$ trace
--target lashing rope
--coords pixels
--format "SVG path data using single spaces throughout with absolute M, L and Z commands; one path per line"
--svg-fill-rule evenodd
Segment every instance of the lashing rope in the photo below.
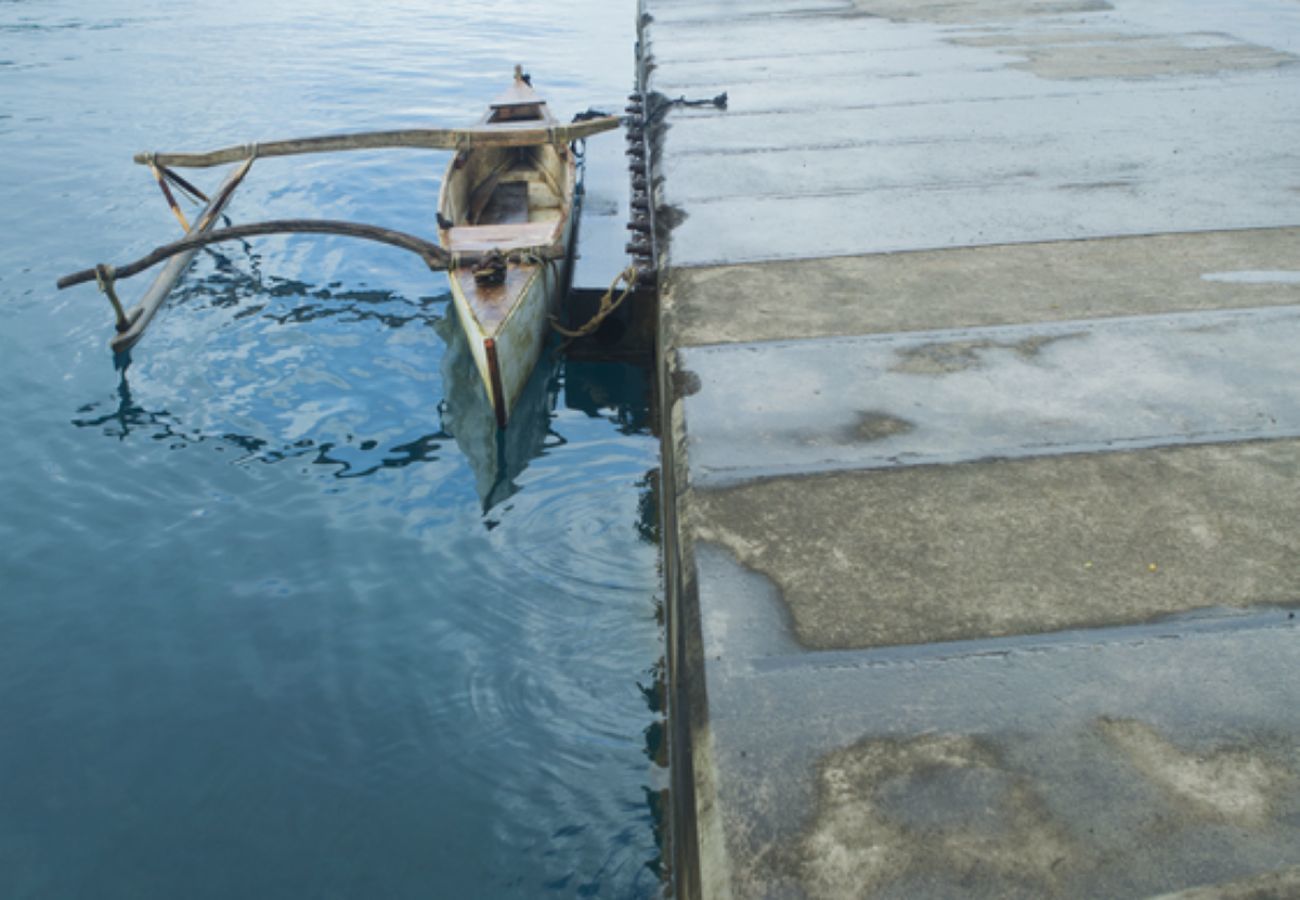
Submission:
M 114 289 L 115 271 L 111 265 L 97 264 L 95 268 L 95 278 L 100 291 L 106 295 L 114 309 L 117 318 L 116 329 L 121 334 L 129 329 L 130 322 Z
M 560 324 L 554 315 L 550 317 L 552 327 L 559 333 L 569 339 L 585 337 L 595 332 L 606 319 L 615 312 L 635 289 L 638 274 L 635 265 L 630 265 L 618 274 L 600 300 L 597 312 L 583 325 L 576 330 L 568 329 Z M 625 287 L 615 301 L 614 296 L 620 282 L 625 282 Z

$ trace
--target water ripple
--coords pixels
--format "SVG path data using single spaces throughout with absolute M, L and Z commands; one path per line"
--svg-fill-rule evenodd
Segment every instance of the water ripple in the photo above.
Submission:
M 480 0 L 439 4 L 318 2 L 307 5 L 231 2 L 177 8 L 160 0 L 0 2 L 0 151 L 5 154 L 0 254 L 0 357 L 6 364 L 0 423 L 0 533 L 7 550 L 0 614 L 0 790 L 6 897 L 656 897 L 660 769 L 655 663 L 661 653 L 651 471 L 656 449 L 637 372 L 556 363 L 539 371 L 532 410 L 506 442 L 483 442 L 449 356 L 446 282 L 410 254 L 346 240 L 280 237 L 206 249 L 131 356 L 114 362 L 105 349 L 112 315 L 93 287 L 56 293 L 57 276 L 96 261 L 122 262 L 176 238 L 176 227 L 147 172 L 129 162 L 141 148 L 192 149 L 308 133 L 470 121 L 522 61 L 564 116 L 592 105 L 616 108 L 628 89 L 634 8 L 623 4 L 560 0 L 537 9 Z M 229 210 L 236 221 L 289 217 L 353 218 L 429 235 L 445 154 L 411 152 L 259 161 Z M 144 277 L 120 286 L 129 303 L 144 289 Z M 205 189 L 221 175 L 197 173 Z

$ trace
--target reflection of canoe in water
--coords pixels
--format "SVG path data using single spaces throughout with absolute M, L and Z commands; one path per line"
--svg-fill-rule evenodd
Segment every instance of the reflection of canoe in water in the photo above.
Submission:
M 474 472 L 476 487 L 485 513 L 520 490 L 514 480 L 549 446 L 550 424 L 556 400 L 555 380 L 559 360 L 547 352 L 544 364 L 536 366 L 517 397 L 509 429 L 500 429 L 465 335 L 453 322 L 442 320 L 437 327 L 447 346 L 441 365 L 444 388 L 442 428 L 452 435 Z
M 567 279 L 567 251 L 573 224 L 573 204 L 577 174 L 574 156 L 565 143 L 546 143 L 527 146 L 479 146 L 457 152 L 444 179 L 439 200 L 439 236 L 443 247 L 454 254 L 500 251 L 488 260 L 450 268 L 448 276 L 458 318 L 495 417 L 495 424 L 503 429 L 511 418 L 546 340 L 549 314 Z M 517 67 L 512 87 L 490 107 L 477 130 L 506 132 L 559 124 Z

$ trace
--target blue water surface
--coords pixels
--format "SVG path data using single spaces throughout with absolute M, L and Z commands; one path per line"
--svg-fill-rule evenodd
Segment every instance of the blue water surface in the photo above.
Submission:
M 106 350 L 112 315 L 93 286 L 54 291 L 57 276 L 98 261 L 126 261 L 179 233 L 147 171 L 129 161 L 139 149 L 191 149 L 333 131 L 471 122 L 522 61 L 562 117 L 593 105 L 618 110 L 631 84 L 634 9 L 629 2 L 342 2 L 179 4 L 148 0 L 7 0 L 0 14 L 0 514 L 0 898 L 365 898 L 651 896 L 660 890 L 655 808 L 665 777 L 656 763 L 659 588 L 652 491 L 657 446 L 647 430 L 643 375 L 622 366 L 544 364 L 514 445 L 484 462 L 471 402 L 457 399 L 446 283 L 408 253 L 340 239 L 281 237 L 205 251 L 124 368 Z M 236 221 L 299 216 L 362 220 L 430 236 L 444 153 L 392 151 L 258 161 L 230 209 Z M 120 285 L 129 303 L 148 282 L 143 276 Z M 222 174 L 194 172 L 204 188 Z

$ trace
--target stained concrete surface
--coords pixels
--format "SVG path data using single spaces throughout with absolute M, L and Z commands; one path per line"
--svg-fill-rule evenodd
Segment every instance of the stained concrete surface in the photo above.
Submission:
M 1275 900 L 1300 896 L 1300 867 L 1297 867 L 1235 882 L 1211 887 L 1202 887 L 1163 895 L 1153 900 Z
M 1300 456 L 1296 329 L 1300 308 L 1300 5 L 1288 0 L 970 0 L 700 0 L 644 0 L 648 88 L 666 97 L 728 95 L 728 109 L 671 107 L 655 140 L 655 193 L 667 247 L 660 337 L 674 694 L 673 727 L 692 748 L 675 768 L 694 814 L 677 862 L 683 895 L 709 897 L 1300 897 L 1300 630 Z
M 750 897 L 1143 897 L 1182 888 L 1229 883 L 1296 865 L 1300 828 L 1300 711 L 1288 673 L 1300 663 L 1297 623 L 1284 609 L 1088 631 L 849 652 L 802 653 L 791 639 L 779 640 L 780 594 L 721 548 L 704 542 L 696 547 L 701 578 L 712 590 L 701 625 L 703 665 L 710 685 L 709 751 L 716 791 L 713 808 L 732 868 L 726 895 Z

